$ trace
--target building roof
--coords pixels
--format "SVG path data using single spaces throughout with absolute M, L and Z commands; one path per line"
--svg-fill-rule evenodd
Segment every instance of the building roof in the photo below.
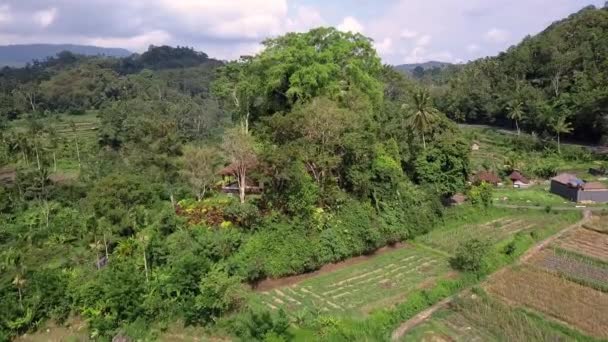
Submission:
M 590 183 L 585 183 L 582 187 L 583 190 L 608 190 L 608 185 L 607 187 L 604 183 L 598 182 L 588 182 Z
M 453 203 L 458 204 L 464 203 L 465 202 L 467 198 L 464 194 L 460 193 L 457 193 L 450 197 L 450 201 Z
M 230 176 L 235 175 L 238 168 L 238 165 L 235 163 L 231 163 L 222 169 L 218 171 L 218 175 L 223 176 Z M 248 169 L 255 168 L 257 167 L 257 163 L 253 162 L 249 162 L 244 166 Z
M 494 173 L 490 171 L 480 171 L 475 175 L 474 179 L 478 182 L 485 182 L 497 185 L 501 181 L 499 177 Z
M 552 178 L 551 180 L 566 185 L 577 187 L 581 186 L 585 183 L 584 182 L 576 176 L 572 174 L 566 173 L 562 173 Z
M 516 170 L 515 170 L 510 174 L 509 178 L 514 182 L 519 181 L 525 184 L 529 184 L 529 180 L 518 171 Z

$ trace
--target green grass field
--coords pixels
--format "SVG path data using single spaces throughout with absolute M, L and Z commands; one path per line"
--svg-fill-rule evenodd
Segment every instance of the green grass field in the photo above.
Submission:
M 579 213 L 560 213 L 548 214 L 543 211 L 506 211 L 492 210 L 487 214 L 488 220 L 484 222 L 461 224 L 449 224 L 438 228 L 416 239 L 417 242 L 424 244 L 451 254 L 455 251 L 459 244 L 471 239 L 476 238 L 495 244 L 519 232 L 543 231 L 543 234 L 555 232 L 569 223 L 574 222 L 578 219 Z
M 576 203 L 569 201 L 558 195 L 549 192 L 548 186 L 540 185 L 536 185 L 523 189 L 519 189 L 507 186 L 500 188 L 496 188 L 493 194 L 494 202 L 498 204 L 526 205 L 543 207 L 548 206 L 575 206 Z
M 274 310 L 282 308 L 291 313 L 303 310 L 314 312 L 360 314 L 368 312 L 376 308 L 389 306 L 405 298 L 410 291 L 431 284 L 439 277 L 446 275 L 450 271 L 446 256 L 420 246 L 407 246 L 397 250 L 383 254 L 366 261 L 329 273 L 305 280 L 295 285 L 258 293 L 253 299 L 257 302 Z

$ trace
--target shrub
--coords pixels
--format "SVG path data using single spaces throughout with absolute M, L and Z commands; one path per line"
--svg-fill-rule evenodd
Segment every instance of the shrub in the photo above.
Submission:
M 201 278 L 199 288 L 200 292 L 195 298 L 195 307 L 198 320 L 202 322 L 209 322 L 213 321 L 224 314 L 235 310 L 241 305 L 244 299 L 244 294 L 240 279 L 238 277 L 230 276 L 222 267 L 216 266 L 207 274 Z
M 480 183 L 482 184 L 476 186 L 472 186 L 468 193 L 469 198 L 471 203 L 476 206 L 482 206 L 486 208 L 490 207 L 492 204 L 493 198 L 493 189 L 492 185 L 485 182 Z
M 455 269 L 470 272 L 479 272 L 482 270 L 484 263 L 484 259 L 489 251 L 489 243 L 477 239 L 473 239 L 462 243 L 458 247 L 456 251 L 455 256 L 450 259 L 450 265 Z
M 249 309 L 232 322 L 231 327 L 235 334 L 244 341 L 280 341 L 289 340 L 291 336 L 288 331 L 290 324 L 289 319 L 285 312 L 281 309 L 278 313 L 274 314 L 266 310 L 259 310 Z
M 224 213 L 225 217 L 234 223 L 242 227 L 246 228 L 250 228 L 257 224 L 261 215 L 257 206 L 249 202 L 243 203 L 242 204 L 235 201 L 232 201 L 230 205 L 225 208 Z

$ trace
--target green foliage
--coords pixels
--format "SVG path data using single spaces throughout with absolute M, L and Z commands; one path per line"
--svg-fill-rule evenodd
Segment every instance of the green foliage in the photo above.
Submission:
M 241 283 L 239 278 L 231 276 L 224 270 L 219 267 L 214 267 L 202 278 L 199 287 L 199 293 L 195 298 L 195 302 L 194 306 L 196 319 L 205 322 L 213 321 L 222 315 L 236 310 L 242 304 L 244 295 Z
M 452 267 L 458 270 L 470 272 L 480 272 L 484 266 L 484 259 L 489 251 L 489 247 L 488 243 L 477 239 L 472 239 L 459 245 L 453 258 L 450 259 L 450 263 Z
M 485 182 L 480 183 L 482 184 L 471 186 L 468 192 L 468 197 L 471 203 L 476 206 L 481 206 L 485 208 L 492 206 L 493 198 L 493 194 L 494 190 L 493 185 Z
M 289 331 L 290 323 L 289 318 L 283 310 L 278 311 L 278 313 L 272 313 L 266 310 L 261 311 L 252 309 L 248 309 L 245 313 L 241 314 L 231 326 L 237 336 L 243 341 L 288 341 L 292 337 Z

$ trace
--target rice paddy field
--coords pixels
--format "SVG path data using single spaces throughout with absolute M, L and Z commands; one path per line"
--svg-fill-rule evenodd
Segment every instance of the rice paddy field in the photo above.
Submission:
M 385 307 L 404 299 L 410 291 L 426 286 L 430 286 L 438 279 L 444 276 L 449 276 L 449 266 L 447 256 L 421 246 L 407 245 L 397 250 L 380 255 L 370 260 L 335 271 L 314 277 L 293 285 L 260 292 L 255 299 L 258 303 L 274 310 L 281 308 L 290 313 L 306 310 L 311 312 L 336 313 L 347 313 L 353 315 L 360 315 L 379 307 Z
M 486 213 L 469 216 L 466 210 L 462 211 L 460 217 L 448 217 L 445 225 L 400 248 L 367 258 L 363 261 L 347 265 L 338 269 L 306 277 L 295 282 L 254 291 L 251 297 L 251 304 L 275 310 L 283 309 L 288 315 L 295 316 L 307 313 L 358 316 L 364 316 L 376 309 L 390 307 L 405 300 L 412 291 L 419 289 L 430 288 L 439 280 L 459 276 L 449 265 L 449 259 L 460 243 L 472 238 L 484 239 L 497 245 L 512 240 L 514 234 L 520 232 L 529 233 L 534 232 L 540 236 L 550 235 L 581 218 L 577 212 L 559 213 L 547 213 L 543 211 L 490 209 Z
M 524 310 L 515 309 L 477 289 L 476 291 L 463 293 L 448 307 L 437 312 L 433 316 L 411 330 L 400 341 L 503 341 L 570 341 L 575 340 L 580 341 L 590 339 L 574 330 L 556 323 L 544 320 L 538 316 Z
M 487 291 L 513 305 L 527 307 L 564 322 L 578 328 L 589 335 L 604 339 L 608 338 L 608 294 L 555 275 L 548 272 L 544 272 L 529 266 L 526 266 L 501 273 L 488 284 Z
M 519 232 L 525 232 L 542 231 L 547 234 L 551 234 L 558 231 L 566 225 L 577 221 L 580 216 L 576 213 L 570 213 L 550 214 L 540 211 L 512 211 L 508 212 L 497 212 L 493 215 L 493 219 L 482 223 L 440 227 L 417 239 L 418 242 L 449 253 L 453 253 L 460 244 L 474 238 L 485 240 L 491 243 L 497 243 Z

